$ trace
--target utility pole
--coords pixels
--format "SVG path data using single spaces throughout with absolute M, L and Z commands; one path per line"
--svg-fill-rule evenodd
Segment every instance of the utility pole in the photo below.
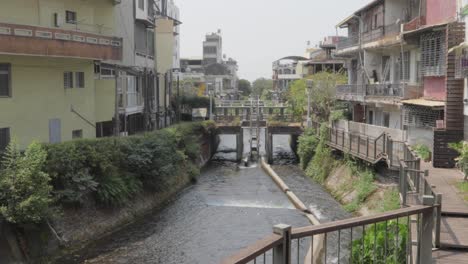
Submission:
M 307 115 L 307 128 L 308 128 L 312 127 L 311 114 L 311 95 L 314 83 L 313 80 L 307 80 L 307 86 L 306 91 L 308 100 Z
M 156 73 L 156 129 L 160 130 L 160 80 L 159 73 Z
M 118 137 L 120 134 L 120 124 L 119 105 L 119 69 L 118 65 L 114 65 L 115 85 L 115 98 L 114 121 L 114 136 Z
M 177 122 L 180 122 L 181 120 L 181 106 L 180 89 L 180 77 L 178 73 L 177 75 Z

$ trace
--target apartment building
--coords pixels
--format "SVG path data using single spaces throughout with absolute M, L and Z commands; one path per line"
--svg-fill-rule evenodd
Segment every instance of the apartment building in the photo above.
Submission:
M 327 36 L 321 41 L 318 46 L 311 48 L 307 48 L 305 56 L 290 56 L 282 58 L 274 62 L 272 67 L 273 73 L 274 91 L 278 94 L 287 91 L 290 85 L 295 81 L 306 77 L 306 76 L 325 71 L 330 72 L 344 72 L 344 60 L 336 56 L 335 53 L 337 43 L 345 37 L 333 36 Z
M 348 37 L 338 43 L 336 55 L 345 58 L 349 77 L 349 85 L 337 86 L 337 99 L 351 102 L 354 121 L 389 128 L 404 130 L 408 141 L 412 144 L 424 144 L 433 148 L 435 166 L 453 166 L 453 153 L 446 148 L 448 141 L 457 141 L 458 137 L 454 135 L 463 131 L 463 102 L 458 93 L 463 91 L 463 81 L 454 77 L 455 67 L 454 57 L 447 51 L 464 40 L 459 31 L 464 28 L 464 23 L 458 23 L 459 0 L 376 0 L 363 7 L 338 24 L 339 27 L 348 29 Z
M 101 102 L 98 98 L 106 91 L 96 89 L 95 77 L 95 61 L 121 61 L 123 51 L 123 39 L 117 36 L 114 23 L 117 7 L 120 1 L 44 0 L 40 1 L 26 0 L 11 1 L 1 0 L 0 19 L 0 151 L 4 149 L 12 137 L 17 138 L 22 148 L 34 140 L 54 143 L 79 138 L 96 138 L 96 124 L 112 118 L 112 110 L 107 114 L 101 109 L 114 109 L 114 102 L 110 100 Z

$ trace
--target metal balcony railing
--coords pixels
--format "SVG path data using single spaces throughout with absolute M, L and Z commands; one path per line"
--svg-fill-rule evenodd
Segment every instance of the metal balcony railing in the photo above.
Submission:
M 409 85 L 405 83 L 401 83 L 397 84 L 393 83 L 389 83 L 387 84 L 375 84 L 359 85 L 355 84 L 349 85 L 338 85 L 336 88 L 336 95 L 338 99 L 345 100 L 351 100 L 364 101 L 368 97 L 384 97 L 406 99 L 416 98 L 420 97 L 422 90 L 421 86 L 417 85 Z
M 351 47 L 356 46 L 359 44 L 359 36 L 357 35 L 353 35 L 355 36 L 350 36 L 346 38 L 342 38 L 342 39 L 338 41 L 337 46 L 337 50 L 340 50 Z
M 404 97 L 405 93 L 405 89 L 406 85 L 404 84 L 369 84 L 371 85 L 366 85 L 366 96 L 380 96 L 399 97 Z

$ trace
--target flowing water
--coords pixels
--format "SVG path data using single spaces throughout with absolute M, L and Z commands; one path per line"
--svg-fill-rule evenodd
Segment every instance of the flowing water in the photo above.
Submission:
M 266 236 L 271 234 L 273 225 L 284 223 L 296 227 L 310 225 L 304 215 L 295 208 L 270 178 L 256 163 L 252 163 L 246 168 L 236 163 L 235 136 L 222 135 L 218 151 L 214 156 L 212 162 L 204 169 L 197 183 L 183 191 L 168 204 L 165 209 L 150 215 L 93 244 L 71 256 L 62 259 L 57 263 L 157 263 L 172 264 L 193 263 L 208 264 L 215 263 Z M 312 207 L 319 213 L 333 219 L 344 217 L 343 211 L 329 195 L 310 181 L 309 185 L 303 184 L 305 179 L 293 165 L 279 165 L 275 167 L 283 174 L 288 174 L 288 184 L 300 185 L 303 191 L 308 194 L 307 204 Z M 292 164 L 297 160 L 289 147 L 289 136 L 274 136 L 274 157 L 277 164 Z M 301 264 L 309 247 L 309 240 L 302 240 L 297 251 L 297 242 L 293 244 L 294 259 L 293 263 L 297 263 L 297 254 Z M 244 155 L 249 153 L 249 129 L 244 129 Z M 264 130 L 262 130 L 260 141 L 264 143 Z M 259 152 L 264 153 L 264 145 Z M 259 259 L 258 263 L 263 263 L 263 259 Z

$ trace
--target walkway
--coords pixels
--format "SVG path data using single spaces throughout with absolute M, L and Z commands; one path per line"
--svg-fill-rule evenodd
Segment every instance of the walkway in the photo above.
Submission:
M 371 138 L 364 134 L 349 133 L 338 129 L 329 128 L 329 134 L 328 145 L 332 148 L 342 151 L 362 160 L 372 163 L 376 163 L 382 160 L 387 162 L 388 166 L 395 168 L 399 166 L 400 160 L 412 160 L 413 162 L 406 163 L 410 170 L 415 169 L 420 171 L 429 170 L 429 176 L 424 178 L 431 187 L 433 193 L 438 194 L 442 194 L 442 212 L 440 234 L 440 250 L 434 251 L 433 255 L 434 263 L 468 263 L 468 202 L 464 201 L 458 194 L 455 183 L 462 181 L 463 177 L 460 172 L 455 169 L 443 169 L 435 168 L 429 163 L 422 162 L 418 165 L 414 166 L 414 161 L 419 162 L 408 148 L 404 142 L 394 142 L 384 134 L 382 139 L 378 138 Z M 417 175 L 410 172 L 407 177 L 413 183 L 419 182 Z M 407 190 L 419 192 L 420 189 L 414 186 L 415 190 Z

